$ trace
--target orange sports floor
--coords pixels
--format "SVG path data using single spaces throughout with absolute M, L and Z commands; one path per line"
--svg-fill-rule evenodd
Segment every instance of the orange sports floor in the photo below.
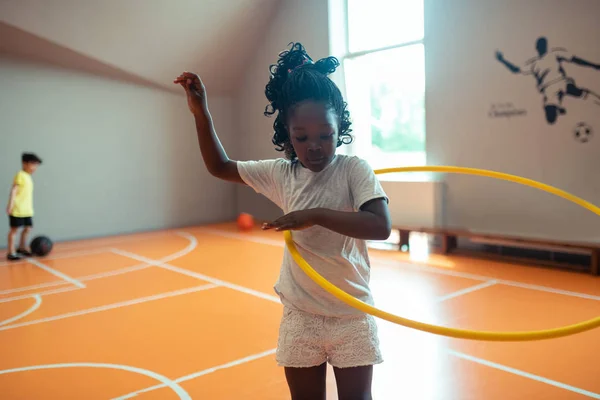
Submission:
M 209 399 L 262 400 L 289 399 L 283 371 L 275 365 L 274 353 L 282 307 L 273 293 L 283 249 L 282 234 L 258 231 L 238 233 L 232 224 L 218 225 L 57 244 L 49 257 L 11 263 L 0 261 L 0 400 L 79 399 Z M 375 368 L 373 395 L 375 399 L 446 400 L 538 400 L 600 399 L 600 329 L 554 340 L 519 343 L 493 343 L 450 339 L 412 330 L 378 320 L 385 362 Z M 404 316 L 426 322 L 471 329 L 494 330 L 527 330 L 551 328 L 585 320 L 600 315 L 600 279 L 583 274 L 454 257 L 433 256 L 416 260 L 403 253 L 372 250 L 372 287 L 378 307 Z M 334 377 L 329 373 L 329 399 L 336 399 Z

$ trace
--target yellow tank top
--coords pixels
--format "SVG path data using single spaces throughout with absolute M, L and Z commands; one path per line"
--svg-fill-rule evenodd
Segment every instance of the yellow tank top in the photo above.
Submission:
M 14 182 L 17 186 L 17 190 L 12 209 L 10 214 L 15 217 L 32 217 L 34 213 L 33 210 L 33 181 L 31 175 L 21 169 L 15 176 Z

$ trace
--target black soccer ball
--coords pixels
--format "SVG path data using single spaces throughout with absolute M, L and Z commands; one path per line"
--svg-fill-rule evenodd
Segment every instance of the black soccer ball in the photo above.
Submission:
M 593 134 L 593 130 L 591 126 L 584 122 L 580 122 L 575 126 L 574 130 L 574 134 L 575 140 L 576 140 L 581 143 L 585 143 L 589 142 L 592 138 Z
M 50 253 L 53 247 L 53 242 L 48 237 L 44 236 L 36 236 L 32 241 L 30 246 L 33 254 L 37 256 L 45 256 Z

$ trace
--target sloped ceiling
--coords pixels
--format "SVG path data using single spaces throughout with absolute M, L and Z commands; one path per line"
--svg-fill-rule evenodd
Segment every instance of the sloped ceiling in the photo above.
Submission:
M 200 74 L 212 94 L 232 94 L 244 73 L 244 67 L 251 59 L 280 3 L 280 0 L 102 0 L 95 1 L 79 0 L 0 0 L 0 50 L 30 57 L 43 56 L 44 61 L 131 81 L 172 90 L 177 90 L 171 82 L 182 70 L 192 70 Z

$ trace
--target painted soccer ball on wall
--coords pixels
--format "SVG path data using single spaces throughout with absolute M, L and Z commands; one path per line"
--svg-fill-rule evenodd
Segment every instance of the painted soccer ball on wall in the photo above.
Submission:
M 592 127 L 588 125 L 588 124 L 584 122 L 579 122 L 575 127 L 573 133 L 574 131 L 574 136 L 576 140 L 582 143 L 586 143 L 590 141 L 592 139 L 593 131 Z

